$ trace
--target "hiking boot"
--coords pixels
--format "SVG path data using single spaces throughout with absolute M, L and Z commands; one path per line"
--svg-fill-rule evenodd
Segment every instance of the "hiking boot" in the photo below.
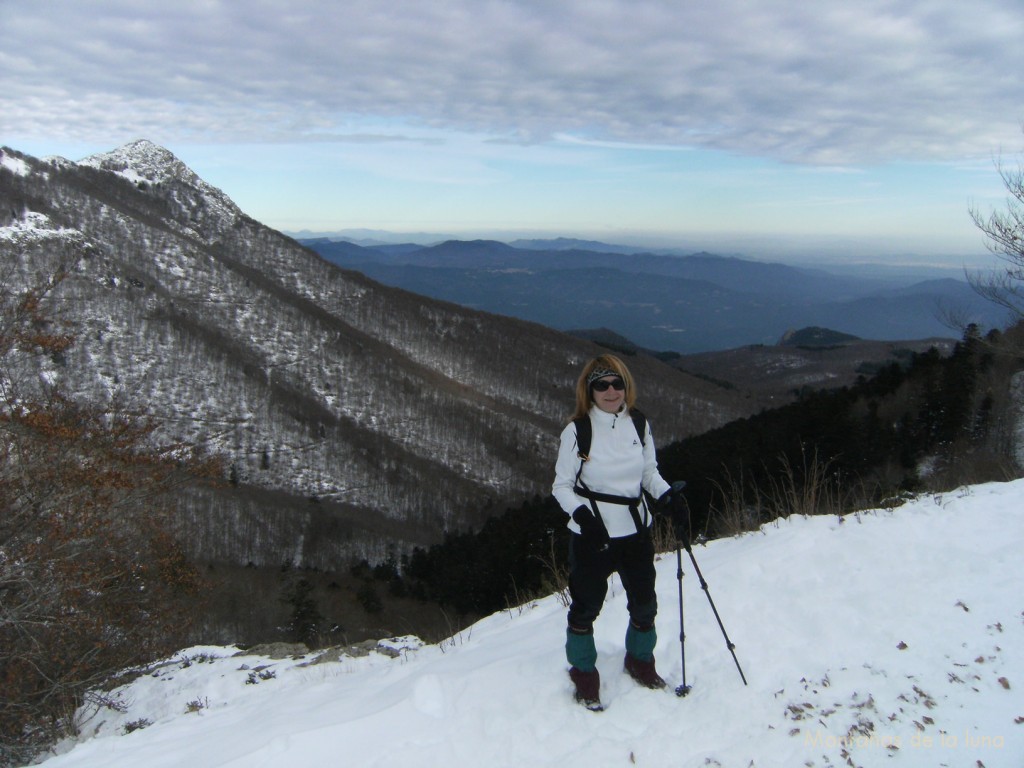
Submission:
M 570 668 L 569 675 L 575 686 L 575 700 L 589 709 L 597 710 L 601 709 L 600 694 L 600 677 L 597 670 L 583 671 L 574 666 Z
M 624 669 L 636 682 L 645 687 L 653 689 L 658 689 L 666 687 L 667 683 L 657 672 L 653 658 L 649 661 L 642 661 L 627 653 L 624 660 Z

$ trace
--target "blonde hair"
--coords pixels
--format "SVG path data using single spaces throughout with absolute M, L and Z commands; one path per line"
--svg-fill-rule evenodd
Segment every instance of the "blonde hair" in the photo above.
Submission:
M 616 356 L 608 354 L 603 354 L 589 361 L 584 367 L 577 381 L 575 392 L 575 411 L 569 421 L 584 416 L 588 414 L 593 402 L 588 381 L 590 374 L 600 368 L 613 372 L 621 378 L 625 384 L 625 405 L 631 409 L 635 406 L 636 398 L 636 387 L 633 378 L 625 364 Z

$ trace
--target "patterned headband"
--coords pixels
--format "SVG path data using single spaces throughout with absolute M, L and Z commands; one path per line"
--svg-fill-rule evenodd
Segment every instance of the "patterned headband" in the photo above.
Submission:
M 597 380 L 609 376 L 615 376 L 622 379 L 621 375 L 617 371 L 606 368 L 598 367 L 589 374 L 587 378 L 587 384 L 588 388 Z

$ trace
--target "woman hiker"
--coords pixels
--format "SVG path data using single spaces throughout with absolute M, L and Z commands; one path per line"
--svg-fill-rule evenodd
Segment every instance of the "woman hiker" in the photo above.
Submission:
M 644 498 L 644 490 L 657 500 L 655 511 L 670 515 L 677 531 L 688 529 L 688 510 L 680 492 L 675 490 L 659 475 L 651 432 L 645 418 L 635 409 L 636 389 L 633 378 L 624 363 L 614 355 L 602 355 L 586 363 L 576 384 L 576 411 L 561 435 L 552 493 L 570 519 L 569 589 L 570 595 L 566 649 L 576 700 L 591 709 L 600 709 L 600 685 L 593 625 L 601 610 L 611 574 L 617 572 L 626 594 L 630 620 L 625 637 L 625 671 L 640 684 L 654 689 L 667 685 L 657 672 L 653 653 L 656 643 L 655 619 L 657 608 L 655 589 L 654 547 L 650 531 L 653 518 Z

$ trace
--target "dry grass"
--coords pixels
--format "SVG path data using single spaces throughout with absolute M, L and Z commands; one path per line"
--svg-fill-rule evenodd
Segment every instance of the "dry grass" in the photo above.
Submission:
M 802 452 L 800 466 L 795 466 L 786 455 L 779 458 L 780 471 L 771 475 L 765 487 L 755 487 L 741 475 L 737 478 L 726 471 L 723 483 L 715 483 L 717 494 L 709 510 L 705 535 L 728 536 L 756 530 L 766 523 L 793 515 L 840 515 L 871 506 L 875 500 L 883 496 L 881 482 L 866 483 L 858 478 L 843 475 L 835 468 L 833 460 L 822 460 L 816 449 Z

